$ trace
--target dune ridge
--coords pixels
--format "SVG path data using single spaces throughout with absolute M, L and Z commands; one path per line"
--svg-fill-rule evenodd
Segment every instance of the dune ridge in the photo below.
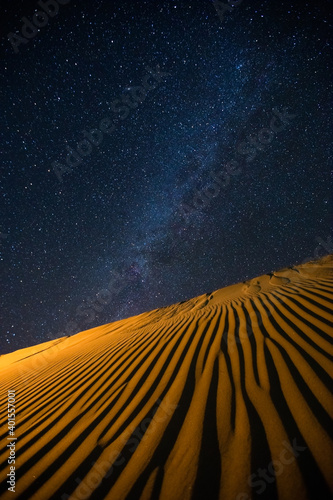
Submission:
M 0 499 L 77 499 L 90 498 L 115 500 L 158 499 L 164 500 L 209 499 L 234 500 L 263 499 L 304 500 L 333 498 L 332 469 L 333 458 L 332 435 L 332 337 L 333 256 L 278 271 L 176 304 L 12 353 L 0 357 L 1 382 L 0 429 Z M 7 390 L 16 392 L 16 493 L 7 490 L 8 457 Z

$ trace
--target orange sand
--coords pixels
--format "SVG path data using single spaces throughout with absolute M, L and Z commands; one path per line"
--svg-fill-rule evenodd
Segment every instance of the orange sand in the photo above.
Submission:
M 333 407 L 330 380 L 332 373 L 332 327 L 333 257 L 327 256 L 318 261 L 279 271 L 177 304 L 9 354 L 0 357 L 1 382 L 0 421 L 0 499 L 84 499 L 178 500 L 197 499 L 246 500 L 252 498 L 294 500 L 330 498 L 333 477 L 332 422 Z M 15 493 L 7 490 L 8 457 L 7 392 L 10 388 L 16 391 L 16 482 Z

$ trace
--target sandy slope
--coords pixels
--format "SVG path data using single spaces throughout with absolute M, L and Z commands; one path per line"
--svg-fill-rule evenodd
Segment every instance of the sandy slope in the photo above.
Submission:
M 318 261 L 279 271 L 174 305 L 9 354 L 0 358 L 1 381 L 0 430 L 0 499 L 119 499 L 205 499 L 246 500 L 250 498 L 294 500 L 330 498 L 333 456 L 332 443 L 332 422 L 333 404 L 330 392 L 332 371 L 332 326 L 333 256 L 327 256 Z M 15 493 L 7 490 L 8 457 L 7 392 L 10 388 L 16 391 Z

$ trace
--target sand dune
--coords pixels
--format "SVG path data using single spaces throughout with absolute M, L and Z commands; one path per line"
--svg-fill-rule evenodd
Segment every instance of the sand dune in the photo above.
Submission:
M 333 256 L 327 256 L 320 260 L 269 274 L 170 306 L 0 357 L 1 383 L 0 428 L 0 499 L 67 499 L 156 500 L 216 499 L 227 500 L 267 499 L 298 500 L 331 498 L 333 473 L 332 424 L 333 404 L 331 395 L 332 357 Z M 8 491 L 9 458 L 7 411 L 7 390 L 15 390 L 16 407 L 15 450 L 15 492 Z

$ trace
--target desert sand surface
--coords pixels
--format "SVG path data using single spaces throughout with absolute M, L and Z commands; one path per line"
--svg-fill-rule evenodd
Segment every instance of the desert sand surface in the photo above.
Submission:
M 173 305 L 8 354 L 0 357 L 1 389 L 0 420 L 0 499 L 41 500 L 45 499 L 172 500 L 203 499 L 239 500 L 258 499 L 305 500 L 330 498 L 333 490 L 332 403 L 332 335 L 333 255 L 320 260 L 281 270 Z M 8 390 L 15 391 L 16 418 L 15 433 L 15 492 L 8 490 L 9 454 L 11 439 L 8 429 L 7 402 Z

